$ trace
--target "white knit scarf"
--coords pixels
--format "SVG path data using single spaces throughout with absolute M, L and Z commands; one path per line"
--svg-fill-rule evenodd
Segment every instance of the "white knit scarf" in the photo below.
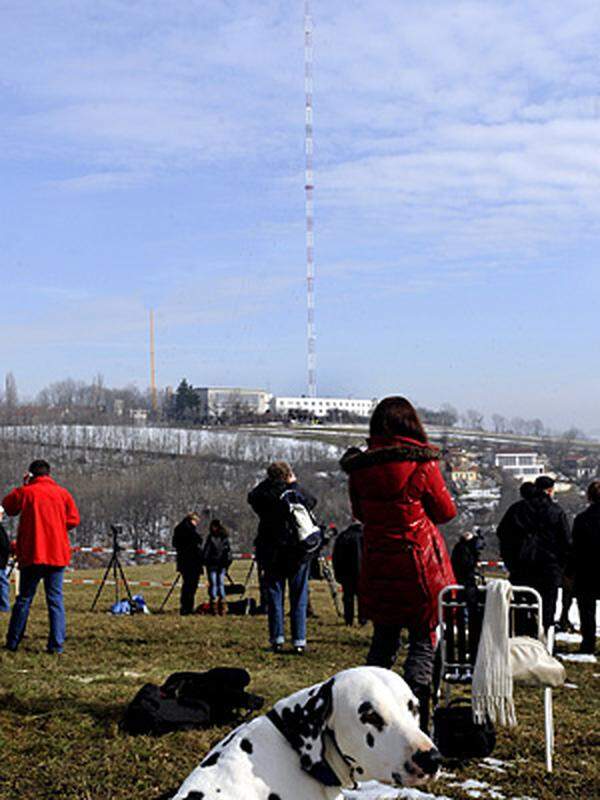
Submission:
M 515 726 L 517 723 L 513 699 L 513 685 L 509 653 L 509 611 L 512 594 L 512 587 L 509 581 L 502 579 L 489 581 L 486 587 L 486 596 L 484 616 L 472 683 L 472 705 L 474 722 L 484 723 L 487 716 L 492 721 L 504 726 Z

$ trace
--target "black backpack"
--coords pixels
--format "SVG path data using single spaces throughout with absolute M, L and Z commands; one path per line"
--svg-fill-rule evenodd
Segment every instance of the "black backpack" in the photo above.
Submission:
M 474 723 L 471 703 L 460 698 L 451 702 L 445 707 L 440 706 L 434 710 L 434 728 L 433 741 L 444 758 L 463 760 L 488 757 L 493 751 L 496 741 L 496 734 L 493 724 L 488 718 L 484 724 Z
M 171 731 L 205 727 L 224 724 L 239 719 L 241 710 L 249 712 L 260 709 L 264 702 L 263 698 L 245 691 L 251 679 L 246 670 L 233 668 L 216 668 L 205 672 L 180 672 L 171 674 L 160 688 L 150 683 L 143 686 L 126 709 L 121 725 L 123 731 L 133 734 L 147 734 L 160 735 Z

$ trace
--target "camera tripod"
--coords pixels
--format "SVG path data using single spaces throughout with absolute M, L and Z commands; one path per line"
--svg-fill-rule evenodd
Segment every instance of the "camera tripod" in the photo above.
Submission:
M 320 554 L 317 558 L 323 576 L 327 582 L 337 616 L 342 617 L 343 613 L 340 603 L 340 598 L 336 582 L 331 568 L 325 556 Z
M 115 602 L 119 602 L 119 581 L 121 581 L 126 592 L 129 600 L 133 604 L 132 594 L 119 557 L 119 553 L 122 549 L 118 542 L 118 538 L 122 531 L 122 525 L 111 525 L 111 529 L 113 538 L 112 550 L 112 554 L 102 579 L 98 590 L 91 606 L 90 611 L 94 611 L 97 602 L 107 582 L 108 577 L 112 569 L 115 592 Z

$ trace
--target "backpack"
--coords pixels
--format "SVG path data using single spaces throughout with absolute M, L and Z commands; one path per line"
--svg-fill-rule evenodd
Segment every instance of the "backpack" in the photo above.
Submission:
M 180 672 L 171 674 L 161 687 L 146 683 L 137 693 L 127 708 L 121 723 L 121 729 L 133 735 L 145 734 L 160 735 L 172 731 L 206 727 L 230 722 L 238 718 L 241 709 L 252 711 L 260 709 L 264 702 L 263 698 L 244 691 L 251 678 L 246 670 L 231 668 L 217 668 L 204 672 Z
M 302 561 L 310 560 L 318 551 L 323 543 L 323 534 L 313 514 L 302 502 L 302 497 L 297 491 L 290 489 L 282 493 L 281 498 L 286 504 L 288 508 L 288 527 L 297 550 Z

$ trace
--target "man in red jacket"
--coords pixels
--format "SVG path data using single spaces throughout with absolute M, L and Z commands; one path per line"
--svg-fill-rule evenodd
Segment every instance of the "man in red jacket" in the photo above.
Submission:
M 16 651 L 23 636 L 32 602 L 39 583 L 43 579 L 49 616 L 49 635 L 47 649 L 48 653 L 62 653 L 66 631 L 66 622 L 62 590 L 64 570 L 70 562 L 71 550 L 67 531 L 77 526 L 80 521 L 78 509 L 70 493 L 50 478 L 50 466 L 45 460 L 35 460 L 30 466 L 22 486 L 11 491 L 1 503 L 9 516 L 20 516 L 16 545 L 16 556 L 21 571 L 19 594 L 14 604 L 7 635 L 6 649 Z

